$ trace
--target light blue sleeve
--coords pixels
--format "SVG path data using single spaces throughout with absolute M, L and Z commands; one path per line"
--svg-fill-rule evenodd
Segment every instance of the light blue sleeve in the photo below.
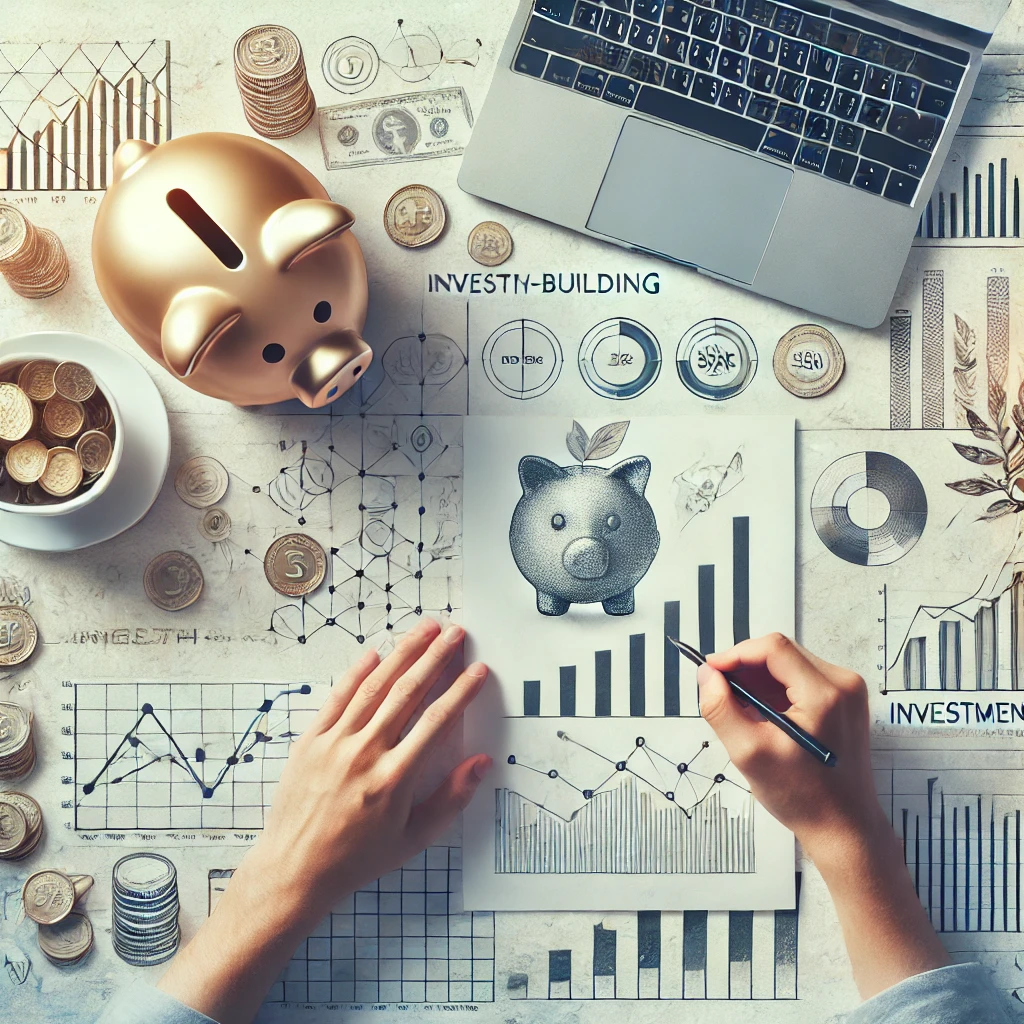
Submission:
M 950 966 L 911 977 L 868 1000 L 846 1017 L 844 1024 L 1011 1024 L 1011 1018 L 1001 996 L 993 985 L 986 970 L 977 962 Z
M 216 1024 L 212 1019 L 201 1013 L 185 1006 L 172 997 L 153 987 L 141 982 L 137 982 L 117 992 L 98 1019 L 97 1024 Z

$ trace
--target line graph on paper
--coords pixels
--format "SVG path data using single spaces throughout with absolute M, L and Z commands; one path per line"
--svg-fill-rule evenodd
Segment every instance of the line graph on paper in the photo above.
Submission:
M 749 790 L 709 741 L 702 741 L 687 758 L 671 756 L 653 748 L 642 735 L 636 738 L 630 752 L 605 753 L 563 730 L 556 731 L 558 746 L 572 749 L 568 757 L 555 752 L 546 762 L 534 763 L 510 754 L 506 763 L 522 771 L 527 780 L 542 779 L 542 788 L 531 787 L 531 797 L 505 786 L 495 791 L 496 830 L 495 867 L 496 873 L 547 874 L 695 874 L 748 873 L 755 870 L 754 803 Z M 554 767 L 568 760 L 572 768 Z
M 287 686 L 261 683 L 75 683 L 74 689 L 74 830 L 82 832 L 109 831 L 172 831 L 198 829 L 259 829 L 293 739 L 302 732 L 316 707 L 309 684 Z

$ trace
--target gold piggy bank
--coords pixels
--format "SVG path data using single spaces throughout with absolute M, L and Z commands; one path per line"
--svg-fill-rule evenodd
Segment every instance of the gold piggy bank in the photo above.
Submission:
M 94 270 L 100 292 L 115 317 L 144 350 L 194 390 L 241 405 L 269 404 L 297 397 L 308 407 L 319 408 L 336 399 L 358 380 L 372 360 L 372 352 L 360 335 L 367 311 L 367 275 L 360 247 L 349 229 L 355 218 L 346 208 L 331 201 L 321 183 L 297 161 L 265 142 L 234 134 L 203 132 L 155 145 L 137 139 L 123 142 L 114 155 L 114 181 L 98 208 L 92 246 Z

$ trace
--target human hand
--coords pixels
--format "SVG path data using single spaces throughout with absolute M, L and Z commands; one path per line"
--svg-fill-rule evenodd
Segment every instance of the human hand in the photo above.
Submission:
M 310 727 L 294 744 L 276 790 L 265 831 L 252 851 L 252 859 L 262 867 L 273 864 L 299 913 L 308 913 L 313 922 L 339 898 L 402 864 L 441 834 L 471 798 L 492 761 L 484 754 L 464 759 L 428 798 L 414 806 L 413 791 L 432 750 L 452 731 L 486 679 L 487 667 L 478 662 L 467 667 L 446 691 L 427 707 L 406 735 L 401 736 L 463 641 L 464 629 L 451 624 L 442 631 L 436 622 L 425 620 L 405 635 L 385 660 L 371 650 L 336 683 Z
M 701 712 L 722 741 L 732 761 L 748 781 L 756 798 L 781 822 L 794 832 L 809 856 L 821 866 L 833 857 L 839 861 L 851 845 L 894 840 L 877 797 L 870 766 L 868 701 L 864 680 L 852 671 L 825 662 L 778 633 L 744 642 L 727 651 L 710 655 L 698 672 Z M 751 707 L 745 706 L 729 687 L 722 673 L 728 673 L 772 706 L 781 711 L 836 753 L 836 767 L 825 767 Z

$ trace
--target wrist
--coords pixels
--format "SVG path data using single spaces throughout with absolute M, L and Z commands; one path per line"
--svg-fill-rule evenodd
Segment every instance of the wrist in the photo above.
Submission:
M 880 807 L 864 821 L 839 820 L 821 823 L 812 831 L 797 835 L 805 854 L 814 864 L 830 888 L 846 877 L 873 873 L 878 869 L 888 870 L 897 859 L 902 870 L 903 864 L 898 842 L 891 826 Z

